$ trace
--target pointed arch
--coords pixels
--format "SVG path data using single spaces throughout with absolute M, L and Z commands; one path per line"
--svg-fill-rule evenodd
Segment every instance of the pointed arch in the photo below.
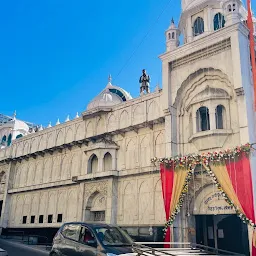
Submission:
M 165 222 L 165 215 L 164 204 L 162 192 L 162 188 L 161 179 L 159 179 L 156 183 L 154 190 L 154 210 L 155 220 L 156 224 L 164 224 Z
M 116 117 L 113 113 L 109 116 L 108 120 L 107 125 L 108 132 L 113 131 L 117 129 L 117 122 Z
M 128 120 L 130 120 L 128 112 L 125 110 L 124 109 L 120 115 L 119 123 L 119 127 L 120 129 L 128 127 L 130 125 L 130 121 Z
M 55 142 L 54 135 L 53 133 L 49 133 L 47 139 L 47 148 L 51 148 L 55 146 Z
M 57 132 L 56 146 L 59 146 L 64 144 L 64 134 L 63 130 L 59 130 L 58 134 Z
M 38 138 L 34 138 L 31 142 L 31 153 L 33 153 L 37 151 L 38 151 L 38 145 L 39 147 Z
M 31 177 L 32 186 L 34 184 L 41 184 L 43 181 L 44 171 L 43 160 L 41 160 L 37 162 L 35 166 L 34 173 Z
M 152 198 L 152 188 L 151 190 L 147 180 L 144 181 L 143 180 L 139 187 L 139 194 L 138 198 L 139 202 L 138 201 L 139 211 L 139 222 L 143 224 L 147 224 L 150 223 L 150 214 L 146 214 L 152 212 L 153 201 Z
M 140 145 L 140 166 L 142 167 L 146 167 L 150 165 L 150 158 L 151 160 L 150 152 L 150 148 L 149 135 L 144 136 L 141 140 Z
M 148 108 L 148 120 L 153 120 L 158 118 L 159 116 L 159 107 L 155 100 L 152 100 L 149 105 Z
M 134 110 L 133 113 L 133 119 L 132 123 L 135 124 L 136 124 L 140 123 L 144 121 L 144 111 L 141 105 L 137 105 Z
M 98 171 L 98 158 L 96 154 L 92 154 L 89 159 L 88 162 L 87 168 L 87 172 L 88 174 L 93 173 L 97 173 Z
M 131 205 L 135 205 L 136 203 L 136 201 L 133 187 L 131 183 L 129 183 L 131 182 L 127 183 L 124 189 L 123 204 L 123 209 L 124 223 L 133 223 L 134 216 L 136 215 L 135 207 L 131 207 Z
M 156 157 L 160 158 L 165 157 L 166 153 L 165 144 L 165 139 L 164 132 L 160 132 L 156 137 L 155 142 L 155 157 Z
M 60 179 L 60 175 L 61 161 L 60 156 L 57 156 L 53 158 L 52 176 L 52 181 L 56 181 Z
M 88 137 L 92 137 L 94 134 L 94 130 L 92 121 L 89 121 L 86 126 L 86 135 L 87 139 Z
M 125 157 L 126 169 L 131 169 L 135 168 L 137 161 L 137 149 L 136 144 L 134 139 L 131 139 L 127 144 L 126 148 Z M 132 162 L 131 160 L 132 158 Z
M 77 202 L 78 198 L 77 196 L 77 192 L 76 190 L 72 190 L 68 193 L 67 208 L 67 221 L 75 221 L 77 216 Z
M 36 168 L 35 163 L 32 162 L 28 167 L 28 175 L 26 185 L 29 186 L 34 185 L 35 181 L 34 183 L 35 176 L 35 174 Z
M 45 149 L 46 149 L 48 140 L 47 138 L 47 134 L 44 134 L 46 135 L 40 136 L 39 144 L 39 148 L 38 146 L 39 151 L 41 151 Z
M 52 158 L 49 158 L 45 160 L 44 163 L 43 179 L 43 183 L 45 183 L 49 182 L 52 175 L 51 176 L 52 170 Z
M 20 169 L 21 173 L 20 171 L 20 178 L 19 187 L 23 187 L 26 186 L 27 179 L 28 175 L 28 166 L 27 164 L 23 164 Z
M 79 124 L 78 124 L 76 128 L 75 136 L 76 140 L 81 140 L 85 138 L 85 123 L 83 122 Z
M 66 155 L 66 157 L 65 155 L 62 161 L 61 176 L 61 180 L 68 180 L 66 179 L 70 178 L 71 164 L 70 157 Z
M 11 132 L 8 136 L 7 142 L 7 146 L 10 146 L 12 142 L 12 135 Z
M 66 143 L 70 143 L 70 142 L 74 141 L 74 135 L 73 130 L 74 129 L 70 128 L 67 130 L 66 137 L 66 141 L 65 139 Z
M 96 126 L 97 132 L 97 134 L 101 134 L 105 133 L 106 129 L 105 125 L 105 121 L 102 116 L 98 121 Z
M 71 160 L 71 177 L 74 176 L 79 176 L 80 174 L 80 160 L 81 160 L 80 156 L 81 156 L 79 152 L 75 153 L 74 153 Z
M 24 147 L 23 154 L 26 155 L 30 152 L 30 141 L 26 141 L 24 144 Z
M 103 163 L 104 171 L 109 171 L 113 169 L 112 166 L 112 155 L 108 152 L 106 153 L 105 154 L 103 159 Z

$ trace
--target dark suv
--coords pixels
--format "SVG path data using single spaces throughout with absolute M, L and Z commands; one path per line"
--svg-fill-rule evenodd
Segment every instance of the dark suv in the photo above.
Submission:
M 53 245 L 49 256 L 113 256 L 132 252 L 132 245 L 133 241 L 128 234 L 119 227 L 105 224 L 92 224 L 76 222 L 66 223 L 58 230 L 53 240 Z

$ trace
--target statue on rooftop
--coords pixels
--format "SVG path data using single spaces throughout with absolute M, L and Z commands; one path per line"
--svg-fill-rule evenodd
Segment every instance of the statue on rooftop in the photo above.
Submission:
M 145 90 L 147 92 L 145 93 L 150 93 L 150 87 L 149 89 L 150 83 L 149 85 L 150 81 L 150 76 L 147 74 L 145 69 L 142 70 L 142 75 L 139 80 L 140 84 L 140 91 L 141 95 Z

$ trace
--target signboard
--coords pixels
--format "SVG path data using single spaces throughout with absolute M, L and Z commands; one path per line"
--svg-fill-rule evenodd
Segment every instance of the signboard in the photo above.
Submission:
M 235 210 L 226 202 L 221 193 L 215 187 L 214 189 L 212 185 L 205 187 L 198 195 L 195 200 L 194 205 L 194 209 L 193 214 L 198 215 L 206 215 L 227 214 L 235 214 Z

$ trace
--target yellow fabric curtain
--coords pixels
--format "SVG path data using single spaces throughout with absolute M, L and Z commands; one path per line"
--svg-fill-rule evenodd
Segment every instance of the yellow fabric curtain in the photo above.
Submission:
M 171 203 L 170 210 L 170 216 L 175 209 L 179 201 L 179 199 L 181 195 L 185 182 L 186 178 L 188 174 L 188 169 L 187 169 L 183 167 L 177 167 L 174 172 L 173 190 Z
M 214 172 L 215 176 L 220 184 L 223 190 L 231 201 L 233 201 L 234 205 L 243 213 L 244 213 L 243 209 L 235 192 L 233 187 L 232 182 L 230 178 L 225 164 L 221 164 L 221 163 L 217 165 L 211 164 L 210 165 L 211 170 Z

